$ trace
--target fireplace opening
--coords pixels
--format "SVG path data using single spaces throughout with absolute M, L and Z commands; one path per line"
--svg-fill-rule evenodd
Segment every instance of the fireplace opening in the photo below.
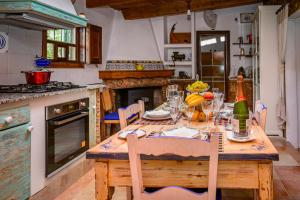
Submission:
M 138 100 L 143 100 L 145 104 L 145 110 L 151 110 L 160 105 L 162 101 L 161 88 L 162 87 L 148 87 L 146 88 L 140 88 L 124 89 L 120 89 L 116 90 L 116 107 L 118 108 L 123 107 L 127 107 L 127 106 L 132 104 L 138 102 Z

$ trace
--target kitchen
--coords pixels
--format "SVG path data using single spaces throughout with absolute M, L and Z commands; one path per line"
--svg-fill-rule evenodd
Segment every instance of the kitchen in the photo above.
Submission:
M 37 19 L 46 19 L 49 31 L 41 31 L 41 27 L 35 28 L 26 18 L 25 23 L 0 15 L 0 32 L 7 44 L 0 51 L 0 100 L 1 120 L 0 132 L 5 134 L 15 127 L 26 131 L 26 144 L 17 148 L 9 145 L 4 136 L 0 136 L 1 159 L 8 155 L 20 154 L 19 159 L 8 157 L 6 167 L 14 165 L 21 167 L 14 170 L 21 171 L 23 178 L 17 191 L 24 194 L 15 199 L 26 199 L 25 196 L 35 199 L 55 199 L 93 168 L 93 160 L 85 158 L 85 152 L 101 142 L 119 127 L 112 126 L 108 131 L 102 121 L 104 106 L 101 96 L 106 89 L 110 89 L 113 110 L 130 105 L 138 99 L 144 100 L 146 110 L 154 109 L 165 101 L 168 84 L 178 84 L 181 90 L 196 81 L 198 73 L 200 80 L 210 83 L 211 88 L 217 87 L 225 93 L 228 102 L 235 102 L 236 74 L 245 73 L 245 89 L 248 102 L 253 109 L 254 101 L 260 99 L 267 104 L 268 112 L 266 131 L 268 135 L 284 137 L 298 150 L 299 146 L 297 111 L 291 107 L 298 105 L 298 98 L 291 98 L 298 92 L 296 87 L 298 83 L 296 75 L 299 71 L 299 60 L 297 56 L 299 39 L 299 7 L 294 8 L 294 14 L 289 18 L 287 51 L 293 53 L 287 54 L 286 75 L 287 126 L 285 132 L 278 128 L 276 108 L 279 90 L 273 89 L 278 83 L 278 71 L 271 68 L 278 65 L 277 57 L 278 51 L 277 42 L 277 25 L 276 12 L 282 5 L 263 5 L 258 1 L 234 3 L 224 6 L 195 10 L 193 1 L 185 1 L 180 8 L 185 11 L 155 13 L 148 10 L 144 13 L 138 9 L 133 12 L 134 8 L 121 9 L 122 3 L 116 2 L 81 0 L 50 0 L 28 1 L 23 0 L 23 4 L 30 4 L 38 12 L 42 12 Z M 219 71 L 223 71 L 222 81 L 205 79 L 205 72 L 199 65 L 200 59 L 204 58 L 204 53 L 214 55 L 200 43 L 212 36 L 218 38 L 221 44 L 226 43 L 225 55 L 221 56 L 225 63 Z M 26 84 L 25 72 L 37 69 L 37 65 L 49 65 L 48 60 L 36 58 L 40 56 L 50 59 L 52 67 L 45 69 L 51 71 L 51 85 L 47 87 L 32 86 L 8 87 L 7 85 Z M 173 25 L 176 33 L 190 33 L 188 41 L 183 44 L 169 43 Z M 0 13 L 8 13 L 7 8 L 20 2 L 5 0 L 0 3 Z M 260 58 L 256 57 L 254 41 L 255 33 L 260 35 L 259 42 Z M 258 65 L 265 66 L 260 68 L 260 93 L 257 87 L 257 77 L 252 69 Z M 66 31 L 57 31 L 62 27 L 80 27 L 76 33 L 70 34 Z M 254 28 L 253 23 L 241 23 L 256 14 L 256 18 L 261 17 Z M 7 180 L 14 180 L 21 176 L 16 174 L 9 179 L 11 172 L 1 176 Z M 0 195 L 9 195 L 17 188 L 9 188 Z M 185 57 L 173 61 L 176 51 Z M 60 152 L 51 152 L 54 145 L 59 145 Z M 284 155 L 282 160 L 295 161 L 291 156 Z M 212 60 L 202 65 L 218 65 Z M 54 138 L 62 132 L 68 136 Z M 241 13 L 255 13 L 252 15 L 245 15 L 243 20 Z M 188 21 L 186 11 L 192 11 Z M 68 65 L 63 64 L 66 60 L 71 59 Z M 61 163 L 53 168 L 51 166 L 56 163 Z M 64 126 L 63 122 L 74 126 Z M 133 5 L 130 0 L 127 6 Z M 58 160 L 52 161 L 56 155 Z M 20 159 L 25 163 L 20 165 Z M 0 184 L 0 188 L 7 188 Z M 212 35 L 207 36 L 205 31 Z M 218 85 L 218 81 L 224 85 Z

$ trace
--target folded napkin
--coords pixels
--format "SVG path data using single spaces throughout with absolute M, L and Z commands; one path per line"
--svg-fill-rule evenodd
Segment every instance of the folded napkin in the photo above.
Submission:
M 199 134 L 199 131 L 195 129 L 184 127 L 180 127 L 182 128 L 178 128 L 166 131 L 163 131 L 162 135 L 165 136 L 176 137 L 193 138 Z

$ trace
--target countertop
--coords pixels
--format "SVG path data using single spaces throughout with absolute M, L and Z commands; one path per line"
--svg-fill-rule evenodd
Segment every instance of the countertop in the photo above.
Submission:
M 63 90 L 51 92 L 39 93 L 0 93 L 0 105 L 3 104 L 13 103 L 15 102 L 27 100 L 31 100 L 35 98 L 37 98 L 49 96 L 60 95 L 70 93 L 80 92 L 88 90 L 99 89 L 100 89 L 106 86 L 103 85 L 101 84 L 93 84 L 89 85 L 84 86 L 86 87 L 71 89 L 67 90 Z

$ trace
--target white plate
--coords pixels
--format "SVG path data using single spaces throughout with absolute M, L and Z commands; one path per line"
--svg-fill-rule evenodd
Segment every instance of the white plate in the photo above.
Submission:
M 234 103 L 224 103 L 225 107 L 232 108 L 234 108 Z
M 165 120 L 171 119 L 171 117 L 169 114 L 167 117 L 159 118 L 154 118 L 150 117 L 145 114 L 144 114 L 142 118 L 144 119 L 156 121 Z
M 127 135 L 132 133 L 133 132 L 135 131 L 133 130 L 125 130 L 127 131 L 123 131 L 118 134 L 118 138 L 122 139 L 126 139 Z M 142 137 L 146 135 L 146 132 L 143 130 L 139 130 L 141 129 L 137 130 L 136 130 L 134 134 L 137 134 L 138 138 Z
M 227 139 L 231 141 L 242 143 L 248 142 L 252 141 L 256 139 L 255 135 L 252 133 L 247 137 L 245 138 L 238 138 L 234 137 L 234 135 L 233 131 L 226 131 Z
M 151 111 L 146 111 L 145 113 L 147 117 L 152 118 L 164 118 L 170 116 L 170 112 L 165 110 L 153 110 Z
M 163 136 L 174 137 L 190 138 L 194 138 L 195 136 L 199 135 L 199 130 L 191 128 L 185 127 L 180 127 L 182 128 L 170 129 L 172 130 L 163 131 L 162 134 Z

